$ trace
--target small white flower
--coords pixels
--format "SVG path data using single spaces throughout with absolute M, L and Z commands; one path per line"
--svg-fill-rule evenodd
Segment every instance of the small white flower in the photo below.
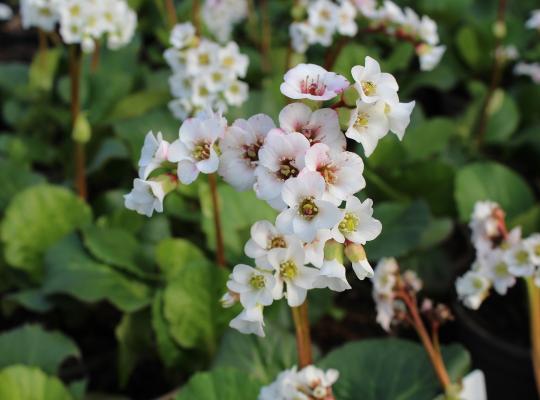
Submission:
M 245 55 L 240 53 L 238 45 L 234 42 L 229 42 L 226 46 L 220 49 L 218 55 L 219 62 L 219 66 L 241 78 L 245 77 L 249 63 L 249 58 Z
M 443 45 L 439 46 L 433 46 L 426 44 L 422 44 L 416 47 L 416 51 L 419 56 L 420 64 L 420 69 L 423 71 L 430 71 L 434 69 L 440 62 L 446 50 L 446 46 Z
M 209 71 L 217 64 L 220 47 L 217 44 L 207 40 L 202 40 L 197 47 L 189 48 L 186 52 L 186 67 L 189 74 L 196 76 Z
M 247 256 L 255 260 L 257 266 L 263 268 L 269 269 L 272 268 L 267 259 L 268 253 L 276 249 L 285 248 L 289 247 L 293 242 L 297 243 L 298 239 L 282 233 L 278 231 L 272 223 L 265 220 L 254 222 L 251 228 L 251 237 L 245 245 L 244 251 Z
M 247 100 L 248 96 L 249 88 L 248 84 L 242 81 L 238 80 L 232 80 L 226 88 L 224 92 L 224 96 L 227 102 L 231 105 L 235 106 L 239 106 L 243 104 Z
M 316 267 L 320 269 L 322 267 L 324 260 L 324 256 L 325 246 L 326 242 L 332 238 L 332 232 L 328 229 L 322 229 L 318 231 L 314 240 L 310 242 L 305 243 L 304 246 L 305 255 L 307 264 L 311 264 Z
M 395 314 L 394 304 L 394 300 L 392 296 L 378 295 L 374 291 L 374 300 L 376 304 L 376 309 L 377 313 L 376 320 L 386 332 L 390 331 L 391 324 L 394 318 Z
M 316 399 L 326 400 L 332 393 L 331 387 L 339 379 L 339 373 L 336 369 L 331 369 L 324 371 L 311 365 L 309 365 L 298 372 L 297 378 L 302 393 L 306 393 Z
M 20 9 L 22 20 L 22 25 L 24 29 L 28 29 L 32 27 L 37 27 L 48 32 L 53 31 L 57 22 L 59 22 L 59 10 L 56 4 L 51 0 L 21 0 L 20 5 Z
M 340 151 L 333 151 L 326 145 L 322 143 L 317 143 L 310 148 L 306 153 L 305 165 L 308 170 L 319 173 L 325 179 L 325 191 L 323 195 L 323 200 L 329 201 L 338 206 L 351 195 L 359 191 L 365 187 L 365 181 L 362 174 L 364 167 L 362 159 L 356 153 Z
M 291 41 L 292 47 L 295 52 L 302 54 L 306 52 L 309 45 L 309 27 L 306 23 L 300 22 L 296 22 L 291 24 L 289 29 L 289 33 L 291 37 Z
M 479 262 L 485 266 L 485 271 L 486 275 L 492 282 L 494 288 L 499 294 L 504 295 L 510 287 L 514 286 L 516 279 L 514 275 L 510 272 L 508 263 L 505 260 L 505 252 L 500 249 L 495 249 L 486 255 L 484 260 Z
M 254 188 L 258 197 L 269 202 L 274 207 L 280 210 L 286 207 L 281 197 L 281 193 L 284 182 L 291 178 L 298 176 L 299 172 L 304 168 L 305 162 L 305 153 L 311 147 L 309 142 L 301 133 L 294 133 L 286 134 L 282 131 L 278 129 L 273 129 L 268 133 L 264 144 L 259 151 L 259 163 L 255 172 L 257 180 Z
M 538 10 L 533 10 L 531 14 L 531 16 L 526 22 L 525 26 L 530 29 L 535 29 L 540 30 L 540 9 Z
M 332 229 L 333 237 L 337 242 L 343 243 L 347 241 L 363 245 L 368 241 L 374 240 L 382 231 L 382 225 L 379 221 L 372 217 L 373 213 L 373 202 L 370 198 L 362 202 L 356 197 L 351 195 L 347 198 L 345 212 L 342 220 Z
M 329 0 L 317 0 L 311 4 L 308 9 L 308 23 L 313 26 L 322 25 L 328 27 L 335 27 L 338 22 L 338 8 L 336 4 Z
M 344 77 L 335 73 L 326 71 L 324 68 L 314 64 L 300 64 L 286 72 L 284 80 L 280 87 L 281 93 L 290 98 L 295 99 L 308 99 L 321 101 L 332 99 L 345 90 L 349 85 L 348 80 Z
M 309 242 L 315 239 L 318 230 L 332 228 L 342 217 L 342 212 L 333 204 L 327 201 L 322 200 L 325 187 L 325 183 L 320 174 L 306 170 L 296 178 L 292 178 L 285 182 L 282 191 L 282 198 L 289 208 L 281 212 L 276 220 L 276 226 L 283 232 L 296 235 L 305 242 Z
M 509 271 L 517 277 L 527 277 L 532 276 L 535 270 L 535 265 L 532 260 L 528 249 L 522 241 L 513 246 L 505 252 L 504 259 L 508 266 Z
M 263 306 L 257 306 L 249 309 L 245 309 L 236 317 L 230 321 L 229 326 L 245 334 L 254 334 L 260 337 L 265 337 L 264 329 Z
M 524 240 L 524 247 L 528 250 L 531 261 L 537 266 L 540 266 L 540 233 L 535 233 Z
M 358 28 L 357 24 L 355 20 L 357 15 L 357 11 L 353 5 L 350 1 L 343 1 L 340 6 L 338 12 L 338 19 L 337 30 L 339 34 L 352 37 L 356 35 Z
M 540 63 L 536 62 L 537 63 L 530 63 L 520 62 L 516 64 L 514 70 L 514 74 L 518 75 L 522 75 L 529 76 L 535 83 L 540 84 Z
M 393 258 L 385 258 L 380 260 L 376 267 L 374 272 L 373 283 L 375 292 L 379 295 L 393 296 L 394 287 L 397 282 L 397 275 L 399 272 L 399 267 L 396 260 Z
M 301 245 L 294 245 L 281 249 L 277 249 L 268 253 L 268 260 L 271 266 L 275 269 L 276 283 L 274 287 L 274 299 L 278 300 L 283 297 L 284 291 L 284 284 L 286 284 L 286 296 L 289 307 L 297 307 L 304 303 L 308 290 L 313 288 L 313 283 L 318 274 L 318 270 L 305 266 L 305 256 L 304 251 Z
M 479 308 L 482 303 L 489 293 L 490 286 L 490 282 L 484 274 L 478 271 L 470 270 L 456 280 L 456 290 L 459 298 L 464 304 L 467 307 L 475 310 Z
M 172 30 L 170 38 L 170 42 L 175 48 L 180 50 L 192 44 L 196 36 L 195 28 L 190 21 L 186 23 L 178 24 Z
M 397 98 L 397 92 L 399 87 L 394 77 L 390 74 L 381 72 L 379 64 L 376 60 L 366 55 L 365 62 L 365 66 L 356 66 L 352 68 L 351 73 L 355 81 L 355 87 L 359 93 L 362 101 L 366 103 L 374 103 L 380 100 L 391 102 L 396 102 Z
M 385 103 L 381 101 L 373 104 L 358 101 L 357 106 L 351 116 L 349 127 L 345 134 L 348 137 L 362 144 L 365 153 L 368 158 L 375 149 L 379 140 L 383 138 L 388 132 L 389 128 L 389 121 L 385 113 Z
M 8 5 L 4 4 L 0 4 L 0 21 L 5 21 L 9 20 L 13 16 L 13 12 L 11 8 Z
M 163 200 L 165 196 L 165 191 L 162 182 L 154 181 L 147 181 L 140 179 L 135 179 L 133 182 L 134 187 L 129 194 L 124 195 L 125 205 L 127 209 L 133 210 L 140 214 L 150 217 L 152 216 L 154 211 L 159 212 L 163 212 Z
M 341 292 L 345 290 L 352 289 L 346 278 L 346 270 L 342 263 L 335 259 L 332 260 L 325 260 L 320 270 L 319 275 L 315 280 L 313 286 L 315 288 L 328 288 L 334 291 Z
M 169 161 L 178 163 L 178 176 L 180 181 L 185 184 L 190 184 L 195 180 L 200 172 L 207 174 L 213 173 L 218 169 L 219 159 L 214 148 L 214 143 L 219 137 L 223 136 L 224 128 L 221 121 L 215 118 L 204 119 L 196 118 L 192 118 L 185 121 L 180 128 L 179 138 L 169 146 L 168 157 Z
M 186 98 L 182 98 L 172 100 L 168 103 L 168 107 L 174 117 L 182 121 L 186 119 L 193 111 L 193 106 Z
M 271 273 L 263 270 L 259 270 L 243 264 L 240 264 L 235 266 L 227 284 L 227 288 L 232 291 L 239 294 L 241 303 L 244 307 L 249 309 L 259 305 L 267 306 L 273 303 L 273 292 L 275 284 L 275 280 Z
M 429 16 L 423 15 L 418 25 L 418 34 L 423 41 L 429 45 L 434 46 L 439 43 L 439 36 L 437 30 L 437 25 Z
M 462 383 L 463 387 L 458 397 L 462 400 L 487 400 L 487 393 L 485 379 L 483 372 L 480 370 L 474 370 L 464 377 Z
M 162 134 L 160 131 L 155 137 L 152 131 L 150 131 L 145 138 L 144 144 L 141 150 L 141 155 L 138 163 L 139 169 L 139 177 L 145 181 L 151 173 L 162 165 L 162 163 L 167 161 L 167 155 L 169 143 L 162 138 Z
M 307 138 L 311 145 L 319 143 L 323 143 L 335 150 L 344 150 L 346 146 L 346 140 L 340 129 L 338 115 L 336 111 L 329 108 L 325 108 L 313 111 L 306 105 L 302 103 L 292 103 L 283 108 L 279 115 L 279 121 L 281 129 L 288 133 L 297 132 L 302 134 Z
M 393 132 L 401 141 L 404 136 L 406 128 L 407 128 L 410 122 L 410 117 L 413 110 L 415 106 L 415 101 L 407 103 L 393 102 L 386 102 L 384 111 L 388 119 L 389 126 L 389 130 Z

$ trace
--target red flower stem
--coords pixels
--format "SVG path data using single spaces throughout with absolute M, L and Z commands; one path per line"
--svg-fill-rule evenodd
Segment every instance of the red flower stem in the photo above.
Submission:
M 226 267 L 225 253 L 224 246 L 222 227 L 220 211 L 219 199 L 219 195 L 217 185 L 217 180 L 215 174 L 209 174 L 208 177 L 211 194 L 212 203 L 213 209 L 213 215 L 215 232 L 216 244 L 216 260 L 219 267 L 224 268 Z
M 169 28 L 170 29 L 171 29 L 176 25 L 177 21 L 177 14 L 175 4 L 174 5 L 174 0 L 165 0 L 165 5 L 167 16 L 167 21 Z M 196 0 L 193 2 L 195 3 Z
M 312 351 L 310 331 L 308 315 L 308 304 L 307 299 L 300 307 L 291 307 L 296 333 L 296 337 L 299 368 L 300 369 L 312 364 Z

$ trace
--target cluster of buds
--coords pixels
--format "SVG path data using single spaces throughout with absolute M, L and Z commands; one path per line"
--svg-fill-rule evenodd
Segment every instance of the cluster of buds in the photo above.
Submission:
M 221 42 L 225 42 L 229 40 L 234 26 L 239 23 L 247 17 L 248 9 L 247 0 L 206 0 L 202 12 L 203 19 L 206 26 L 215 38 Z
M 170 39 L 171 47 L 165 51 L 164 56 L 173 73 L 169 80 L 171 93 L 174 98 L 169 104 L 169 108 L 175 117 L 182 120 L 202 110 L 209 109 L 220 110 L 224 112 L 231 106 L 240 106 L 248 97 L 248 85 L 239 79 L 245 77 L 249 62 L 248 57 L 240 53 L 238 45 L 234 42 L 229 42 L 224 46 L 210 40 L 197 36 L 195 28 L 190 22 L 175 25 L 172 31 Z
M 472 309 L 478 309 L 489 293 L 492 286 L 497 293 L 505 295 L 509 288 L 515 285 L 517 278 L 533 278 L 537 286 L 540 286 L 540 234 L 536 233 L 526 238 L 522 238 L 521 228 L 517 227 L 508 232 L 505 221 L 505 214 L 501 207 L 496 203 L 488 201 L 482 201 L 475 204 L 470 224 L 473 245 L 476 251 L 476 258 L 470 270 L 456 281 L 456 290 L 461 301 L 468 307 Z
M 338 370 L 331 369 L 324 371 L 315 367 L 310 365 L 297 372 L 297 367 L 281 372 L 273 383 L 261 389 L 258 400 L 335 400 L 332 390 L 332 385 L 337 381 L 339 374 Z
M 60 36 L 66 44 L 80 44 L 84 52 L 92 52 L 104 36 L 107 40 L 107 46 L 114 50 L 126 45 L 132 40 L 137 24 L 137 16 L 125 0 L 21 0 L 21 7 L 22 23 L 24 28 L 36 27 L 47 32 L 53 31 L 59 23 Z
M 366 32 L 379 32 L 410 42 L 414 45 L 420 60 L 421 70 L 432 70 L 440 61 L 445 51 L 445 46 L 440 46 L 436 23 L 426 15 L 420 17 L 416 12 L 409 8 L 401 9 L 394 2 L 387 0 L 379 6 L 377 0 L 342 0 L 338 2 L 331 0 L 308 0 L 303 2 L 303 9 L 295 12 L 307 14 L 307 18 L 303 21 L 296 21 L 291 25 L 290 30 L 292 45 L 296 52 L 303 53 L 313 44 L 318 44 L 328 47 L 332 45 L 335 34 L 352 37 L 358 33 L 358 19 L 364 19 L 367 24 Z

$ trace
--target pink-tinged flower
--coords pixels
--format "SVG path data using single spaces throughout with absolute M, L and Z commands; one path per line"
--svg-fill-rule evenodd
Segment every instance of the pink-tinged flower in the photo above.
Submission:
M 264 114 L 258 114 L 246 120 L 242 119 L 236 120 L 232 126 L 227 130 L 225 136 L 220 142 L 220 146 L 222 153 L 220 160 L 219 172 L 222 177 L 237 190 L 245 190 L 253 187 L 255 180 L 255 170 L 259 162 L 259 151 L 263 144 L 266 136 L 269 131 L 275 127 L 274 123 L 271 118 Z
M 322 143 L 318 143 L 313 146 L 306 152 L 305 165 L 308 170 L 319 173 L 324 179 L 325 183 L 325 190 L 322 199 L 333 203 L 338 206 L 350 196 L 364 188 L 366 184 L 362 174 L 364 167 L 361 157 L 355 153 L 344 151 L 337 152 L 332 150 L 326 145 Z
M 373 213 L 373 203 L 371 199 L 366 199 L 363 203 L 356 196 L 350 195 L 347 200 L 345 211 L 343 218 L 332 230 L 334 238 L 337 242 L 343 243 L 347 241 L 363 245 L 368 241 L 374 240 L 382 231 L 382 224 L 376 219 L 372 217 Z
M 309 142 L 301 133 L 294 133 L 286 134 L 277 128 L 269 132 L 263 146 L 259 152 L 259 164 L 255 172 L 257 180 L 254 187 L 258 197 L 269 202 L 270 205 L 279 210 L 285 208 L 285 204 L 281 198 L 281 192 L 284 182 L 290 178 L 296 177 L 304 167 L 305 155 L 310 146 Z
M 289 179 L 283 186 L 282 193 L 282 198 L 289 208 L 281 212 L 277 218 L 276 223 L 277 228 L 288 234 L 296 234 L 303 242 L 310 242 L 314 240 L 319 230 L 332 228 L 340 221 L 343 215 L 341 210 L 333 204 L 322 199 L 325 188 L 325 182 L 319 173 L 306 170 L 296 178 Z
M 168 155 L 169 161 L 178 163 L 178 177 L 180 181 L 185 184 L 190 184 L 195 180 L 200 172 L 208 174 L 215 172 L 218 168 L 219 163 L 219 159 L 214 147 L 215 141 L 224 134 L 224 127 L 220 119 L 216 118 L 210 118 L 206 119 L 198 118 L 192 118 L 185 121 L 182 125 L 179 132 L 179 138 L 170 145 Z
M 395 78 L 390 74 L 381 72 L 379 64 L 376 60 L 366 55 L 365 62 L 365 66 L 356 66 L 352 68 L 351 73 L 355 81 L 355 87 L 359 93 L 362 101 L 366 103 L 374 103 L 380 100 L 390 101 L 395 102 L 397 99 L 397 92 L 399 87 Z
M 279 115 L 280 128 L 286 132 L 295 132 L 302 133 L 309 141 L 311 145 L 318 143 L 323 143 L 336 150 L 344 150 L 346 146 L 346 140 L 341 131 L 337 112 L 329 108 L 325 108 L 313 111 L 307 105 L 300 103 L 292 103 L 283 108 Z
M 167 161 L 167 157 L 168 149 L 170 144 L 162 138 L 162 133 L 159 131 L 155 137 L 151 130 L 145 137 L 144 145 L 141 150 L 141 155 L 138 163 L 139 169 L 139 175 L 141 179 L 147 179 L 150 174 L 155 170 L 160 167 L 163 162 Z
M 349 87 L 349 81 L 344 77 L 335 73 L 326 71 L 324 68 L 314 64 L 299 64 L 287 72 L 284 77 L 284 81 L 280 87 L 281 93 L 286 96 L 293 99 L 308 99 L 322 101 L 332 99 Z

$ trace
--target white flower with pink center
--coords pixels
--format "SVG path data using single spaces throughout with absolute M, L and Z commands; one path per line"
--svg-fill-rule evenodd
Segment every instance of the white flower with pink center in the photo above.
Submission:
M 325 183 L 325 189 L 322 200 L 329 201 L 338 206 L 351 195 L 358 192 L 365 187 L 366 183 L 362 175 L 364 167 L 361 157 L 355 153 L 344 151 L 339 152 L 333 151 L 325 144 L 319 143 L 314 145 L 306 152 L 305 165 L 308 170 L 319 173 L 324 179 Z
M 278 129 L 273 129 L 268 134 L 264 144 L 259 153 L 259 164 L 255 172 L 257 180 L 254 187 L 258 197 L 269 202 L 270 205 L 279 210 L 285 208 L 286 206 L 281 197 L 281 192 L 284 182 L 291 178 L 296 177 L 304 167 L 306 151 L 310 148 L 310 142 L 300 133 L 291 133 L 287 134 Z
M 311 145 L 318 143 L 323 143 L 336 150 L 344 150 L 346 146 L 346 139 L 341 131 L 337 112 L 329 108 L 325 108 L 314 111 L 309 107 L 302 103 L 292 103 L 283 108 L 279 115 L 280 128 L 286 132 L 295 132 L 302 133 L 309 141 Z
M 382 232 L 382 225 L 380 221 L 372 217 L 373 213 L 373 200 L 367 199 L 362 202 L 356 197 L 352 195 L 347 198 L 345 211 L 344 215 L 340 222 L 333 227 L 332 231 L 334 240 L 341 243 L 347 241 L 363 245 L 368 241 L 374 240 Z
M 303 242 L 310 242 L 315 239 L 319 230 L 332 228 L 340 221 L 343 215 L 341 210 L 336 206 L 330 202 L 322 200 L 325 189 L 325 181 L 319 173 L 306 170 L 296 178 L 291 178 L 283 185 L 282 194 L 282 198 L 289 208 L 281 212 L 277 218 L 276 223 L 276 227 L 287 234 L 294 234 L 300 238 Z
M 397 92 L 399 87 L 395 78 L 390 74 L 381 72 L 379 63 L 374 59 L 366 55 L 364 67 L 359 65 L 352 68 L 351 73 L 355 81 L 355 87 L 359 93 L 362 101 L 366 103 L 374 103 L 380 100 L 390 101 L 395 102 L 397 99 Z
M 345 135 L 350 138 L 362 144 L 366 157 L 370 156 L 377 146 L 379 140 L 383 138 L 388 133 L 389 127 L 389 121 L 385 112 L 385 103 L 381 101 L 376 103 L 366 103 L 358 100 L 356 109 L 352 112 L 348 130 L 346 131 Z
M 139 177 L 142 179 L 147 179 L 152 172 L 161 166 L 163 162 L 167 161 L 167 157 L 168 149 L 170 144 L 162 138 L 162 133 L 159 131 L 155 137 L 152 131 L 150 131 L 145 138 L 144 144 L 141 150 L 141 155 L 138 163 L 139 169 Z
M 220 148 L 222 152 L 220 159 L 219 173 L 223 178 L 237 190 L 244 190 L 252 188 L 255 181 L 255 170 L 259 161 L 259 151 L 264 143 L 267 133 L 275 127 L 274 123 L 271 118 L 264 114 L 258 114 L 251 117 L 247 120 L 241 119 L 236 120 L 232 126 L 227 130 L 225 136 L 220 142 Z
M 209 118 L 196 117 L 186 120 L 180 128 L 179 135 L 179 139 L 175 140 L 169 147 L 168 156 L 169 161 L 178 163 L 177 171 L 180 182 L 187 184 L 192 183 L 198 176 L 200 172 L 207 174 L 213 173 L 217 171 L 219 164 L 219 158 L 214 148 L 214 144 L 217 139 L 223 136 L 225 127 L 223 125 L 221 118 L 213 116 Z
M 349 87 L 349 81 L 344 77 L 335 73 L 326 71 L 323 67 L 313 64 L 299 64 L 287 72 L 284 77 L 284 81 L 280 87 L 281 93 L 286 96 L 293 99 L 308 99 L 322 101 L 332 99 Z

